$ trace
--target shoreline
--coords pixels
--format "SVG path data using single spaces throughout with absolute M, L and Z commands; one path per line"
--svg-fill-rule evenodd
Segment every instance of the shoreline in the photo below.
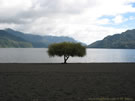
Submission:
M 135 63 L 70 63 L 66 64 L 58 63 L 0 63 L 0 72 L 135 72 Z

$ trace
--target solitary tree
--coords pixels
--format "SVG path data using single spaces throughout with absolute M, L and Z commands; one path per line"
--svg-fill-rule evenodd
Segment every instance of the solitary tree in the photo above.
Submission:
M 64 63 L 66 64 L 68 59 L 69 59 L 70 56 L 73 57 L 75 56 L 82 57 L 86 55 L 86 48 L 79 43 L 75 43 L 65 42 L 61 42 L 63 43 L 59 43 L 51 44 L 49 47 L 48 52 L 49 56 L 53 56 L 51 57 L 57 56 L 61 56 L 59 57 L 64 56 Z

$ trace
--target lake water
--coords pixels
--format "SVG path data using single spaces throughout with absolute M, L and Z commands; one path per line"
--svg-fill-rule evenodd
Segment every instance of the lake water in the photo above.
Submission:
M 63 57 L 54 57 L 52 58 L 48 56 L 47 52 L 47 48 L 0 48 L 0 63 L 62 63 L 63 61 Z M 70 57 L 68 61 L 66 62 L 71 63 L 94 63 L 113 62 L 135 62 L 135 49 L 87 49 L 87 54 L 86 56 L 82 58 L 76 57 Z

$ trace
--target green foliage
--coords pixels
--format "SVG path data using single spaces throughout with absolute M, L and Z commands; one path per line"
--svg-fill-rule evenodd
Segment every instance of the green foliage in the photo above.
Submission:
M 68 42 L 65 42 L 61 43 L 56 43 L 49 46 L 48 52 L 49 56 L 61 56 L 59 57 L 64 56 L 65 64 L 66 62 L 66 60 L 70 57 L 68 56 L 74 57 L 75 56 L 82 57 L 86 55 L 86 48 L 79 43 L 72 43 Z
M 77 56 L 81 57 L 85 55 L 86 53 L 85 47 L 81 46 L 81 44 L 79 43 L 74 43 L 65 42 L 61 43 L 58 43 L 50 45 L 49 48 L 48 52 L 49 56 L 56 56 L 54 55 L 61 56 L 66 55 L 70 56 L 74 57 L 72 56 Z

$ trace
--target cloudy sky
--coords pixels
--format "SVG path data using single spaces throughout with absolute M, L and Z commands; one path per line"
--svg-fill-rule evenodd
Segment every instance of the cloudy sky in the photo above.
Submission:
M 16 30 L 35 34 L 46 35 L 65 36 L 69 36 L 75 38 L 75 39 L 86 43 L 89 44 L 97 40 L 99 40 L 103 38 L 108 35 L 112 35 L 113 34 L 122 32 L 128 29 L 134 29 L 135 27 L 135 0 L 0 0 L 0 29 L 8 28 L 12 28 Z

